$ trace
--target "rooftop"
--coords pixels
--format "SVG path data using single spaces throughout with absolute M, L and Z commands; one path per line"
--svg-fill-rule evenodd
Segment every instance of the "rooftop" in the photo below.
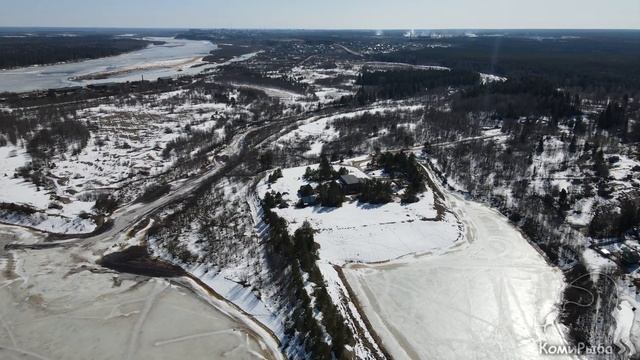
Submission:
M 340 177 L 340 181 L 343 183 L 347 185 L 351 185 L 360 184 L 362 181 L 362 179 L 350 174 L 345 174 L 347 175 L 341 175 Z

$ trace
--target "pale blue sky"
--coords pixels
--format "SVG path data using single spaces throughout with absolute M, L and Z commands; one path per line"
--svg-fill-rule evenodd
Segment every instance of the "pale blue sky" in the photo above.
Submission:
M 607 28 L 640 29 L 640 0 L 294 0 L 22 0 L 0 0 L 0 26 L 125 27 L 273 28 L 324 28 L 397 29 L 486 28 Z

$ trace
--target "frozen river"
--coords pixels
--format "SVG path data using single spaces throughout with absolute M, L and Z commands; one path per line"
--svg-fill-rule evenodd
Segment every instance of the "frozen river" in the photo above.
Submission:
M 558 304 L 564 284 L 561 272 L 549 266 L 543 258 L 502 215 L 482 205 L 449 195 L 448 206 L 455 212 L 466 228 L 466 244 L 456 247 L 446 254 L 419 257 L 401 262 L 378 265 L 355 265 L 345 269 L 345 274 L 363 307 L 364 311 L 387 349 L 395 359 L 542 359 L 539 348 L 540 341 L 555 345 L 564 344 L 562 325 L 557 324 Z
M 116 273 L 92 264 L 98 254 L 106 249 L 83 246 L 26 251 L 20 250 L 5 252 L 4 247 L 8 242 L 35 243 L 43 241 L 42 236 L 21 228 L 1 225 L 0 230 L 0 359 L 80 360 L 89 359 L 107 360 L 144 359 L 274 359 L 255 332 L 237 318 L 243 315 L 218 299 L 206 300 L 174 282 L 166 280 Z
M 140 80 L 143 75 L 146 80 L 154 80 L 160 77 L 181 74 L 192 74 L 200 71 L 204 68 L 192 66 L 204 64 L 201 59 L 217 47 L 209 41 L 199 41 L 169 38 L 164 37 L 160 38 L 144 38 L 148 40 L 165 42 L 161 45 L 151 45 L 144 49 L 115 56 L 78 62 L 21 68 L 6 70 L 0 70 L 0 92 L 20 92 L 91 84 L 105 82 L 121 82 L 135 80 Z

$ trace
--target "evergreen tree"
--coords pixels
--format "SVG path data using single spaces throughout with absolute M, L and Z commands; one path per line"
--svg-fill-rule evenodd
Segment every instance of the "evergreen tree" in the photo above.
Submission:
M 345 199 L 345 195 L 341 187 L 334 180 L 326 184 L 322 184 L 318 186 L 318 190 L 319 200 L 321 205 L 327 207 L 340 207 Z
M 363 181 L 361 193 L 358 198 L 362 202 L 374 204 L 385 204 L 391 201 L 393 193 L 389 182 L 377 180 L 378 179 L 371 179 Z
M 572 138 L 571 142 L 569 146 L 569 152 L 571 153 L 575 153 L 577 149 L 577 140 L 575 134 Z
M 594 170 L 597 176 L 603 179 L 606 179 L 609 175 L 609 168 L 607 163 L 604 158 L 604 154 L 602 149 L 601 148 L 598 152 L 597 150 L 594 160 Z
M 637 198 L 626 198 L 621 200 L 620 205 L 620 213 L 619 222 L 618 226 L 620 235 L 629 230 L 635 227 L 640 227 L 640 204 Z
M 281 169 L 276 169 L 273 173 L 269 175 L 268 180 L 269 183 L 275 183 L 278 179 L 283 177 Z
M 539 142 L 536 149 L 536 153 L 539 155 L 543 153 L 544 151 L 544 140 L 542 137 L 539 141 Z
M 419 191 L 416 187 L 410 184 L 405 190 L 405 191 L 401 199 L 401 203 L 405 204 L 418 202 L 419 200 L 418 196 L 417 196 Z
M 306 167 L 305 172 L 303 176 L 304 179 L 310 181 L 312 181 L 313 180 L 315 176 L 315 172 L 310 167 Z
M 617 102 L 612 102 L 607 105 L 605 110 L 600 113 L 597 122 L 598 127 L 605 130 L 612 130 L 619 129 L 626 125 L 627 123 L 625 106 L 622 105 Z
M 558 202 L 560 211 L 567 211 L 569 208 L 568 199 L 568 195 L 566 190 L 564 189 L 562 189 L 559 194 L 559 197 Z
M 299 196 L 301 197 L 305 197 L 313 195 L 314 191 L 314 190 L 312 186 L 307 184 L 308 185 L 303 185 L 299 188 L 298 193 Z
M 333 169 L 329 161 L 326 156 L 326 155 L 323 154 L 321 158 L 321 159 L 318 170 L 318 181 L 322 181 L 331 180 L 333 177 Z
M 300 262 L 301 267 L 304 272 L 310 273 L 313 271 L 314 263 L 317 258 L 317 247 L 314 241 L 314 231 L 309 222 L 305 221 L 302 226 L 295 231 L 293 237 L 293 243 L 296 256 Z

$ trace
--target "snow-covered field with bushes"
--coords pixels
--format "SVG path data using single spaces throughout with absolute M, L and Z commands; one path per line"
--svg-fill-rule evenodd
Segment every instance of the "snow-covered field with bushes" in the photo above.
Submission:
M 281 192 L 290 206 L 284 209 L 274 209 L 277 213 L 288 221 L 290 233 L 294 232 L 304 221 L 308 221 L 316 231 L 315 240 L 320 246 L 320 260 L 340 265 L 351 262 L 378 262 L 391 260 L 411 254 L 442 253 L 452 246 L 460 236 L 460 227 L 454 216 L 448 213 L 442 221 L 436 219 L 437 213 L 434 207 L 433 193 L 429 190 L 422 195 L 419 202 L 405 205 L 395 201 L 384 205 L 363 204 L 354 199 L 348 200 L 336 209 L 318 206 L 311 206 L 299 209 L 294 206 L 298 200 L 297 192 L 300 186 L 308 184 L 303 178 L 306 167 L 282 169 L 283 177 L 271 185 L 264 179 L 256 188 L 261 199 L 267 191 Z M 357 177 L 365 179 L 370 176 L 356 167 L 345 167 L 349 172 Z M 341 166 L 335 164 L 336 171 Z

